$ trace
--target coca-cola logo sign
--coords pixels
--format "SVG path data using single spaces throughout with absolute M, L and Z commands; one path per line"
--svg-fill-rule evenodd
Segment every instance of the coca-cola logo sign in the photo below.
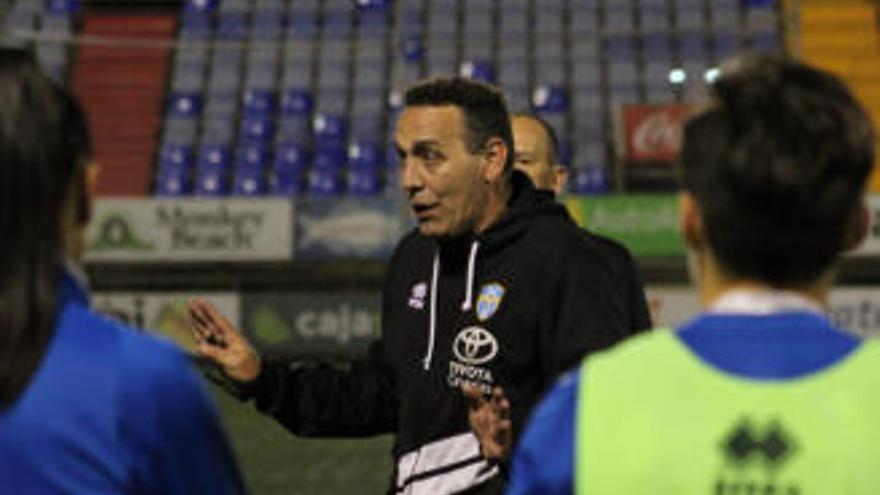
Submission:
M 628 161 L 637 162 L 671 162 L 677 159 L 681 148 L 682 132 L 683 124 L 690 110 L 689 106 L 681 105 L 627 105 L 622 110 L 622 116 L 625 141 L 625 157 Z

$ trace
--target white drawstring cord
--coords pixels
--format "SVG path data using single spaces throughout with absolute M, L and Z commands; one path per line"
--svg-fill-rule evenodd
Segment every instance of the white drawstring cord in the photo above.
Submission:
M 426 371 L 430 369 L 434 345 L 436 328 L 437 285 L 438 285 L 440 259 L 438 250 L 435 254 L 433 264 L 433 270 L 430 293 L 430 315 L 428 349 L 425 357 L 423 360 L 423 366 Z
M 469 259 L 466 286 L 466 295 L 461 307 L 462 311 L 468 311 L 472 308 L 473 286 L 474 282 L 475 264 L 477 254 L 479 246 L 479 242 L 475 240 L 472 242 Z

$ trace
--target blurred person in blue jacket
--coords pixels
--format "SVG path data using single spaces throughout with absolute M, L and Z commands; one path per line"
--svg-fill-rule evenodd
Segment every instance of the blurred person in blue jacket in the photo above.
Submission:
M 873 160 L 873 132 L 867 116 L 845 85 L 834 76 L 786 58 L 764 55 L 738 58 L 723 66 L 721 77 L 711 86 L 712 100 L 685 125 L 682 159 L 681 225 L 704 312 L 678 329 L 649 332 L 584 360 L 580 367 L 562 378 L 534 412 L 514 455 L 508 494 L 598 494 L 875 493 L 880 482 L 880 425 L 876 420 L 876 378 L 880 373 L 880 345 L 839 329 L 827 318 L 828 299 L 838 257 L 861 242 L 869 225 L 863 194 Z
M 215 410 L 185 356 L 173 347 L 90 311 L 85 280 L 77 264 L 83 253 L 83 236 L 90 214 L 96 167 L 90 165 L 91 145 L 86 117 L 74 99 L 44 75 L 28 52 L 12 48 L 0 48 L 0 267 L 0 488 L 8 494 L 244 494 L 243 482 Z

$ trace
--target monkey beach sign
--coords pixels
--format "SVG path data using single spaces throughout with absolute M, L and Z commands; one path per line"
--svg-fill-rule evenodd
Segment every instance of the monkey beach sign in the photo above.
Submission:
M 293 242 L 293 202 L 285 199 L 268 199 L 257 201 L 242 199 L 104 199 L 96 203 L 94 216 L 87 232 L 86 245 L 86 260 L 104 262 L 178 261 L 183 262 L 218 261 L 279 261 L 291 259 Z

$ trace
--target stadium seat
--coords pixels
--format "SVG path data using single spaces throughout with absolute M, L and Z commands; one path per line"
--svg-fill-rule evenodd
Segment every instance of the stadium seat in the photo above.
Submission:
M 343 191 L 343 183 L 339 170 L 329 170 L 313 169 L 308 175 L 308 194 L 315 197 L 329 197 L 340 196 Z
M 224 170 L 204 169 L 199 169 L 196 174 L 195 183 L 194 194 L 200 196 L 214 197 L 227 195 L 229 191 L 228 176 L 228 172 Z
M 493 83 L 495 79 L 494 72 L 491 62 L 484 60 L 469 60 L 462 63 L 460 68 L 459 75 L 464 77 L 489 83 Z
M 240 196 L 264 196 L 267 192 L 268 186 L 264 169 L 248 168 L 240 168 L 235 171 L 234 177 L 233 194 Z
M 265 146 L 257 143 L 244 143 L 238 149 L 236 155 L 235 170 L 241 170 L 246 169 L 265 170 L 269 163 L 269 154 Z
M 244 142 L 255 142 L 264 143 L 270 140 L 274 134 L 274 121 L 266 116 L 257 116 L 251 115 L 246 117 L 241 121 L 240 131 L 240 139 Z
M 171 117 L 190 118 L 196 117 L 201 113 L 202 107 L 202 98 L 201 94 L 194 92 L 182 92 L 169 95 L 168 109 L 167 112 Z
M 372 168 L 365 168 L 363 169 L 355 168 L 349 170 L 347 177 L 347 189 L 349 194 L 356 197 L 366 197 L 375 196 L 381 193 L 383 189 L 382 174 L 378 169 Z
M 313 126 L 315 139 L 318 146 L 324 145 L 341 145 L 347 138 L 347 127 L 344 120 L 341 116 L 337 115 L 319 113 L 314 117 Z
M 346 163 L 346 151 L 343 147 L 325 145 L 316 147 L 313 164 L 313 169 L 324 171 L 338 171 L 345 167 Z
M 275 108 L 275 97 L 273 91 L 262 89 L 251 89 L 245 92 L 244 99 L 244 104 L 243 108 L 246 116 L 261 117 L 270 117 L 274 114 Z
M 229 169 L 231 162 L 231 157 L 228 148 L 224 146 L 214 145 L 203 145 L 199 151 L 197 168 L 201 170 L 220 170 L 225 172 Z
M 610 188 L 609 177 L 609 170 L 604 167 L 598 166 L 596 167 L 582 167 L 572 168 L 570 172 L 569 188 L 569 192 L 573 194 L 584 195 L 588 195 L 603 194 L 609 192 Z
M 568 99 L 566 91 L 562 86 L 550 86 L 544 85 L 536 88 L 532 96 L 532 104 L 536 111 L 549 114 L 562 113 L 568 110 Z

